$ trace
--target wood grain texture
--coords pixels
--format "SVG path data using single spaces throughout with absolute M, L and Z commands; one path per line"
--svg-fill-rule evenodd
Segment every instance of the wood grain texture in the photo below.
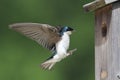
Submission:
M 105 0 L 105 3 L 108 4 L 112 3 L 119 0 Z
M 116 2 L 111 5 L 109 5 L 103 8 L 99 9 L 95 11 L 95 80 L 120 80 L 120 2 Z
M 93 11 L 103 7 L 114 2 L 119 1 L 120 0 L 96 0 L 92 2 L 87 4 L 83 5 L 84 10 L 87 12 Z
M 94 1 L 90 3 L 84 5 L 83 7 L 86 12 L 93 11 L 101 7 L 105 6 L 105 1 L 103 0 L 97 0 L 95 1 Z

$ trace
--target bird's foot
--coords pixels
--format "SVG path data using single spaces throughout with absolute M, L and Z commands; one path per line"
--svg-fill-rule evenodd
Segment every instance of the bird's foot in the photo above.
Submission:
M 68 55 L 72 55 L 74 51 L 75 52 L 77 49 L 76 47 L 75 49 L 68 51 L 67 55 L 68 53 Z

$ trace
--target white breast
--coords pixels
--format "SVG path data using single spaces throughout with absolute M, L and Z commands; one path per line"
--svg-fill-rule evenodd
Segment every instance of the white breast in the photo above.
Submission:
M 65 57 L 67 53 L 67 50 L 69 47 L 70 38 L 68 34 L 67 33 L 63 33 L 65 34 L 63 35 L 61 40 L 56 44 L 56 46 L 57 54 L 53 57 L 61 59 Z

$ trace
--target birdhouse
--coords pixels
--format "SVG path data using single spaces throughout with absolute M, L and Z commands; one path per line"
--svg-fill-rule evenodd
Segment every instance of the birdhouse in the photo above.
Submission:
M 90 3 L 86 4 L 83 6 L 86 12 L 94 11 L 95 12 L 94 16 L 95 14 L 95 80 L 120 80 L 120 0 L 97 0 Z

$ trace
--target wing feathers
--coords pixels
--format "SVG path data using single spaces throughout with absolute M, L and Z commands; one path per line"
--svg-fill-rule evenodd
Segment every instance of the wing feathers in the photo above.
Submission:
M 17 24 L 13 24 L 9 26 L 10 28 L 16 31 L 21 33 L 26 36 L 34 40 L 40 44 L 44 47 L 50 49 L 48 50 L 52 50 L 55 46 L 55 43 L 59 41 L 61 38 L 59 34 L 59 30 L 58 29 L 47 24 L 43 24 L 33 23 L 15 23 Z

